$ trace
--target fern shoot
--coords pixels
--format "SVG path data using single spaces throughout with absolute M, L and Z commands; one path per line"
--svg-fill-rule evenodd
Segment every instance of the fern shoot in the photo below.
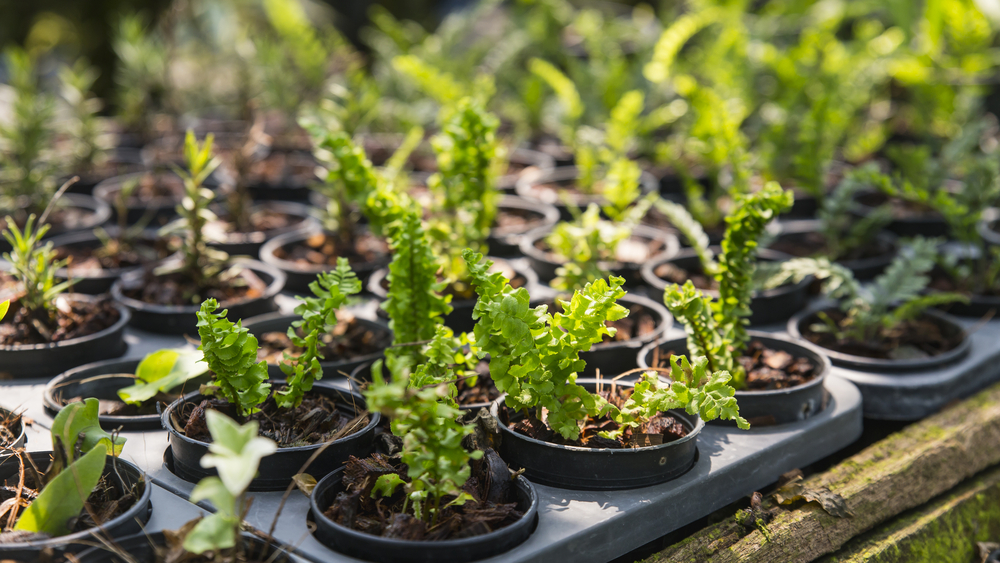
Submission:
M 267 399 L 270 389 L 267 366 L 265 361 L 257 362 L 258 342 L 239 321 L 234 324 L 226 318 L 227 310 L 217 314 L 218 304 L 215 299 L 208 299 L 201 305 L 201 309 L 197 312 L 197 327 L 201 342 L 199 348 L 203 353 L 205 362 L 214 374 L 212 385 L 224 399 L 236 407 L 241 416 L 245 417 L 259 410 L 259 405 Z

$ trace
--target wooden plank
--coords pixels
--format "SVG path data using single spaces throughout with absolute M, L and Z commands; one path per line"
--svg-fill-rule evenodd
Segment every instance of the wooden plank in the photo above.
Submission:
M 929 503 L 849 542 L 840 551 L 821 559 L 819 563 L 911 563 L 923 562 L 946 563 L 968 563 L 979 560 L 976 542 L 994 542 L 1000 539 L 1000 467 L 995 467 Z
M 732 519 L 710 526 L 681 542 L 647 559 L 647 563 L 685 562 L 698 563 L 761 562 L 805 563 L 834 552 L 852 538 L 908 510 L 921 505 L 988 467 L 1000 462 L 1000 386 L 996 385 L 923 421 L 915 423 L 842 462 L 827 472 L 808 478 L 805 483 L 812 488 L 826 487 L 843 497 L 854 516 L 842 519 L 831 516 L 813 502 L 794 509 L 773 508 L 774 517 L 769 525 L 770 541 L 758 530 L 741 537 L 740 529 Z

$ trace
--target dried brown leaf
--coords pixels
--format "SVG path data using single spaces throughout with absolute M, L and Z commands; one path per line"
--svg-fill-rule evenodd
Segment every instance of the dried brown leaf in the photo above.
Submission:
M 800 477 L 794 479 L 779 489 L 774 495 L 775 500 L 780 504 L 785 505 L 801 500 L 807 502 L 816 502 L 830 515 L 841 518 L 853 517 L 853 513 L 849 510 L 843 497 L 824 487 L 818 488 L 807 487 Z

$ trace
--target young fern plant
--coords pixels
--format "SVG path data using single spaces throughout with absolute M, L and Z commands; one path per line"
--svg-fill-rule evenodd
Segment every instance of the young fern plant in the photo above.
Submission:
M 826 244 L 825 255 L 835 260 L 841 258 L 875 240 L 878 234 L 893 219 L 889 205 L 882 205 L 875 208 L 873 212 L 860 219 L 853 217 L 854 197 L 863 190 L 868 189 L 870 175 L 875 169 L 867 165 L 849 172 L 833 191 L 824 198 L 818 213 L 820 231 Z
M 640 423 L 648 420 L 644 412 L 654 413 L 657 405 L 683 408 L 708 420 L 721 417 L 738 420 L 743 427 L 746 422 L 739 419 L 733 389 L 727 385 L 730 375 L 720 370 L 707 378 L 703 372 L 680 372 L 670 388 L 658 394 L 649 394 L 650 403 L 643 406 L 633 403 L 624 411 L 610 405 L 601 397 L 576 384 L 576 375 L 586 367 L 578 355 L 616 332 L 605 322 L 626 317 L 629 311 L 615 301 L 626 293 L 621 287 L 624 280 L 614 276 L 592 282 L 574 293 L 569 301 L 558 301 L 564 311 L 550 316 L 545 305 L 529 308 L 529 294 L 523 288 L 513 289 L 501 273 L 488 274 L 490 262 L 481 263 L 482 256 L 469 250 L 465 254 L 479 296 L 473 316 L 477 321 L 475 329 L 475 346 L 479 357 L 490 356 L 490 374 L 498 389 L 506 393 L 505 402 L 507 407 L 546 422 L 551 429 L 568 441 L 580 438 L 582 422 L 587 418 L 608 415 L 614 420 Z M 650 386 L 657 386 L 654 376 L 648 379 Z
M 754 288 L 754 274 L 756 266 L 757 241 L 770 221 L 792 205 L 793 195 L 771 181 L 760 192 L 739 197 L 735 211 L 726 218 L 728 226 L 718 260 L 705 268 L 719 284 L 719 299 L 714 299 L 701 293 L 689 280 L 683 287 L 676 285 L 668 286 L 664 294 L 664 302 L 672 314 L 685 325 L 689 350 L 693 357 L 706 356 L 708 371 L 725 370 L 731 373 L 736 388 L 743 388 L 746 372 L 737 360 L 750 340 L 745 330 L 751 313 L 749 306 Z
M 312 389 L 314 381 L 322 379 L 323 370 L 319 361 L 325 358 L 318 351 L 320 336 L 334 328 L 338 322 L 337 312 L 347 301 L 349 297 L 361 292 L 361 283 L 350 267 L 347 258 L 340 257 L 335 270 L 319 274 L 316 281 L 309 283 L 314 297 L 300 298 L 302 302 L 295 308 L 295 313 L 303 319 L 293 322 L 287 333 L 293 345 L 304 350 L 301 354 L 294 356 L 285 351 L 280 367 L 287 378 L 286 389 L 275 393 L 275 399 L 279 407 L 294 408 L 300 406 L 305 394 Z
M 402 511 L 412 510 L 414 516 L 432 526 L 436 525 L 442 509 L 450 505 L 461 505 L 473 498 L 461 489 L 472 473 L 468 461 L 482 458 L 484 453 L 478 450 L 469 452 L 462 445 L 463 438 L 474 432 L 474 426 L 459 423 L 462 412 L 447 400 L 451 392 L 446 384 L 431 384 L 415 388 L 407 378 L 395 378 L 387 383 L 376 369 L 373 373 L 373 383 L 364 391 L 367 407 L 389 417 L 393 434 L 403 438 L 401 461 L 407 465 L 407 475 L 411 481 L 405 482 L 395 473 L 379 476 L 372 493 L 372 498 L 392 496 L 400 486 L 405 488 L 407 500 Z M 449 496 L 455 497 L 442 507 L 443 499 Z
M 911 241 L 909 248 L 897 256 L 883 274 L 877 277 L 870 287 L 864 287 L 848 276 L 835 290 L 830 292 L 830 297 L 839 298 L 844 317 L 838 324 L 825 313 L 819 313 L 823 323 L 810 327 L 817 332 L 830 332 L 840 341 L 871 342 L 881 340 L 903 323 L 918 318 L 927 308 L 954 302 L 964 302 L 969 299 L 961 294 L 940 292 L 923 293 L 930 280 L 927 274 L 934 267 L 940 241 L 918 237 Z
M 266 361 L 257 361 L 258 341 L 239 321 L 234 324 L 226 318 L 227 310 L 217 313 L 218 305 L 216 299 L 207 299 L 197 313 L 197 326 L 201 344 L 199 348 L 203 353 L 205 362 L 214 375 L 210 389 L 236 407 L 240 415 L 245 417 L 260 410 L 258 406 L 267 399 L 270 389 Z

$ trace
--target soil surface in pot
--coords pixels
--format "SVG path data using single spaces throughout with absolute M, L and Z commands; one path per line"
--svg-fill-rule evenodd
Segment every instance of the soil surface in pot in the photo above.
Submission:
M 641 264 L 653 256 L 663 251 L 665 247 L 663 240 L 634 237 L 621 241 L 615 250 L 615 256 L 603 258 L 605 260 L 612 260 L 623 263 Z M 567 260 L 563 256 L 553 251 L 544 238 L 534 242 L 534 246 L 545 254 L 551 262 L 561 262 Z
M 111 327 L 119 320 L 120 314 L 110 298 L 91 300 L 77 300 L 60 297 L 54 312 L 51 316 L 43 311 L 30 314 L 16 303 L 11 302 L 11 309 L 17 311 L 12 316 L 8 316 L 9 322 L 0 323 L 0 345 L 7 346 L 45 344 L 63 341 L 96 333 Z
M 542 225 L 545 223 L 545 217 L 539 213 L 527 209 L 509 208 L 500 208 L 497 213 L 492 229 L 493 234 L 499 236 L 524 233 Z
M 53 206 L 46 223 L 52 226 L 48 236 L 56 233 L 74 230 L 82 228 L 95 214 L 94 210 L 69 205 L 60 200 Z M 21 229 L 25 227 L 29 214 L 28 208 L 17 208 L 13 209 L 0 210 L 0 230 L 7 229 L 6 215 L 12 216 L 16 225 Z M 29 210 L 39 216 L 40 210 Z
M 113 474 L 106 471 L 88 498 L 84 508 L 71 529 L 71 533 L 81 532 L 101 525 L 123 514 L 133 506 L 141 494 L 136 483 L 134 490 L 120 493 L 111 481 Z M 20 490 L 18 486 L 21 475 L 17 474 L 7 479 L 0 488 L 0 503 L 16 507 L 18 518 L 40 493 L 38 472 L 48 471 L 45 467 L 33 467 L 29 458 L 21 456 L 24 485 Z M 51 538 L 49 534 L 20 531 L 7 526 L 10 514 L 6 512 L 1 521 L 0 544 L 17 542 L 40 541 Z
M 174 428 L 183 428 L 183 434 L 192 439 L 208 443 L 212 442 L 205 418 L 205 410 L 216 410 L 224 413 L 243 424 L 254 419 L 260 424 L 258 435 L 274 439 L 279 448 L 305 446 L 322 443 L 345 437 L 363 429 L 368 424 L 369 416 L 365 410 L 358 416 L 340 409 L 334 399 L 314 391 L 306 392 L 302 402 L 297 408 L 279 408 L 274 399 L 274 392 L 282 390 L 284 386 L 272 389 L 272 393 L 260 406 L 260 410 L 248 417 L 240 417 L 234 406 L 224 399 L 215 398 L 205 399 L 197 403 L 189 402 L 180 406 L 179 420 L 174 420 Z
M 928 285 L 928 288 L 939 291 L 960 293 L 971 296 L 975 296 L 996 297 L 1000 296 L 1000 288 L 996 287 L 986 288 L 985 291 L 978 291 L 974 293 L 969 289 L 968 284 L 959 283 L 952 275 L 939 268 L 935 268 L 931 273 L 931 280 Z M 970 277 L 969 282 L 975 282 Z
M 316 162 L 307 155 L 299 153 L 279 151 L 269 153 L 265 158 L 251 162 L 247 176 L 247 183 L 251 185 L 258 184 L 266 184 L 273 185 L 281 183 L 291 179 L 305 183 L 319 180 L 315 175 Z
M 332 330 L 320 335 L 318 353 L 324 357 L 324 361 L 329 362 L 340 360 L 346 360 L 377 353 L 393 343 L 388 331 L 375 331 L 349 314 L 343 314 L 338 317 L 338 322 Z M 283 359 L 286 352 L 293 357 L 297 357 L 304 351 L 292 343 L 286 332 L 265 332 L 259 339 L 258 361 L 263 360 L 270 364 L 279 364 Z M 301 329 L 295 329 L 300 338 L 305 336 Z
M 618 430 L 620 425 L 606 417 L 595 418 L 589 417 L 584 421 L 579 438 L 575 440 L 567 440 L 550 428 L 546 422 L 529 413 L 527 417 L 520 416 L 512 420 L 508 427 L 513 431 L 538 440 L 560 445 L 595 448 L 626 449 L 671 442 L 687 435 L 690 431 L 681 421 L 667 414 L 659 413 L 636 430 L 625 428 L 617 438 L 605 438 L 598 433 Z M 606 382 L 598 393 L 602 398 L 619 407 L 623 406 L 632 393 L 632 387 L 612 386 L 611 382 Z M 510 413 L 504 406 L 501 411 Z
M 880 192 L 860 194 L 856 200 L 862 204 L 871 207 L 878 207 L 888 202 L 893 218 L 896 219 L 937 218 L 942 217 L 934 208 L 915 202 L 904 200 L 897 198 L 891 198 Z
M 656 266 L 653 271 L 655 275 L 669 283 L 683 285 L 686 281 L 690 280 L 695 287 L 700 290 L 718 291 L 719 287 L 718 281 L 714 277 L 706 275 L 700 265 L 694 269 L 684 269 L 671 262 L 665 262 Z M 763 284 L 763 280 L 753 279 L 754 285 Z M 789 283 L 779 287 L 786 287 L 793 284 Z
M 301 216 L 288 214 L 268 209 L 254 211 L 248 215 L 246 224 L 241 226 L 226 213 L 222 214 L 220 218 L 220 225 L 225 233 L 246 233 L 265 232 L 283 229 L 302 223 L 305 219 Z
M 606 326 L 618 329 L 613 337 L 603 336 L 603 343 L 625 341 L 646 336 L 656 331 L 660 317 L 651 310 L 638 303 L 620 303 L 629 309 L 629 316 L 615 321 L 606 321 Z M 548 305 L 548 314 L 554 314 L 563 310 L 555 301 L 543 301 L 540 303 Z
M 808 382 L 818 375 L 818 367 L 806 357 L 796 357 L 787 352 L 769 348 L 759 341 L 753 340 L 748 344 L 746 351 L 737 360 L 747 373 L 745 391 L 763 391 L 790 388 Z M 675 354 L 672 349 L 663 354 L 655 348 L 652 365 L 666 369 L 670 368 L 670 358 Z
M 209 298 L 215 298 L 224 308 L 234 302 L 253 299 L 263 295 L 267 286 L 255 273 L 248 269 L 239 267 L 232 275 L 220 276 L 209 288 L 199 288 L 195 283 L 182 273 L 176 272 L 160 275 L 156 275 L 152 269 L 146 270 L 143 277 L 143 282 L 138 288 L 123 288 L 123 295 L 149 304 L 179 306 L 197 304 Z
M 160 393 L 138 405 L 132 405 L 118 399 L 99 399 L 99 416 L 120 416 L 124 417 L 158 415 L 157 405 L 161 403 L 165 406 L 170 404 L 180 397 L 180 395 L 171 393 Z M 64 406 L 71 403 L 84 401 L 87 397 L 81 396 L 66 398 L 57 395 L 56 400 L 59 404 Z M 120 374 L 109 374 L 104 377 L 114 377 L 133 378 L 135 374 L 124 373 Z
M 803 337 L 809 341 L 824 348 L 851 355 L 884 360 L 896 360 L 933 357 L 949 351 L 960 345 L 964 337 L 964 331 L 950 336 L 946 327 L 937 318 L 925 316 L 903 322 L 891 330 L 881 331 L 877 338 L 863 341 L 852 339 L 838 339 L 835 335 L 825 331 L 814 331 L 814 325 L 824 326 L 824 322 L 814 317 L 808 317 L 806 325 L 800 328 Z M 838 309 L 828 309 L 822 312 L 839 327 L 843 326 L 846 315 Z
M 531 184 L 527 192 L 530 196 L 547 203 L 552 204 L 559 204 L 563 202 L 564 195 L 569 195 L 576 198 L 583 197 L 601 197 L 603 190 L 603 182 L 599 181 L 589 190 L 584 189 L 574 182 L 559 182 L 539 183 Z
M 21 419 L 21 415 L 14 413 L 9 413 L 4 415 L 0 422 L 0 447 L 8 448 L 16 442 L 20 433 Z
M 787 236 L 779 239 L 769 245 L 770 249 L 788 254 L 797 257 L 828 257 L 840 261 L 849 261 L 873 258 L 883 256 L 892 250 L 886 245 L 877 240 L 869 240 L 862 246 L 851 249 L 842 255 L 831 257 L 826 236 L 819 232 L 811 231 L 796 233 L 792 236 Z
M 154 245 L 143 241 L 137 241 L 131 244 L 121 244 L 113 243 L 107 247 L 103 246 L 96 248 L 90 246 L 72 245 L 55 248 L 57 259 L 70 261 L 67 266 L 71 274 L 85 275 L 88 273 L 136 267 L 144 265 L 166 257 L 171 253 L 163 240 Z
M 159 199 L 170 199 L 179 201 L 183 198 L 184 188 L 182 179 L 172 174 L 154 174 L 150 173 L 141 176 L 135 189 L 127 201 L 127 205 L 134 208 L 146 206 Z M 110 201 L 116 200 L 119 196 L 122 186 L 116 186 L 108 190 L 108 197 Z
M 489 363 L 486 361 L 479 361 L 475 369 L 477 376 L 472 385 L 473 378 L 462 378 L 457 381 L 456 385 L 458 392 L 456 398 L 459 405 L 469 405 L 485 403 L 489 403 L 500 397 L 501 393 L 496 387 L 489 373 Z
M 292 262 L 304 267 L 313 266 L 335 266 L 338 257 L 345 257 L 353 264 L 374 262 L 388 255 L 389 249 L 386 242 L 373 234 L 366 232 L 354 236 L 352 240 L 345 244 L 337 237 L 327 233 L 319 232 L 300 242 L 280 247 L 275 250 L 275 256 L 281 259 Z
M 487 448 L 482 459 L 470 461 L 471 475 L 462 489 L 476 500 L 443 508 L 435 526 L 431 527 L 411 514 L 403 511 L 406 495 L 402 486 L 391 496 L 373 498 L 372 491 L 377 479 L 383 475 L 396 474 L 405 482 L 410 482 L 406 467 L 381 454 L 362 459 L 351 456 L 346 464 L 342 482 L 344 487 L 324 513 L 328 518 L 341 525 L 357 531 L 381 537 L 412 541 L 442 541 L 483 535 L 517 522 L 524 514 L 517 507 L 517 485 L 511 478 L 507 465 L 494 450 Z M 453 499 L 445 496 L 441 503 L 445 505 Z

